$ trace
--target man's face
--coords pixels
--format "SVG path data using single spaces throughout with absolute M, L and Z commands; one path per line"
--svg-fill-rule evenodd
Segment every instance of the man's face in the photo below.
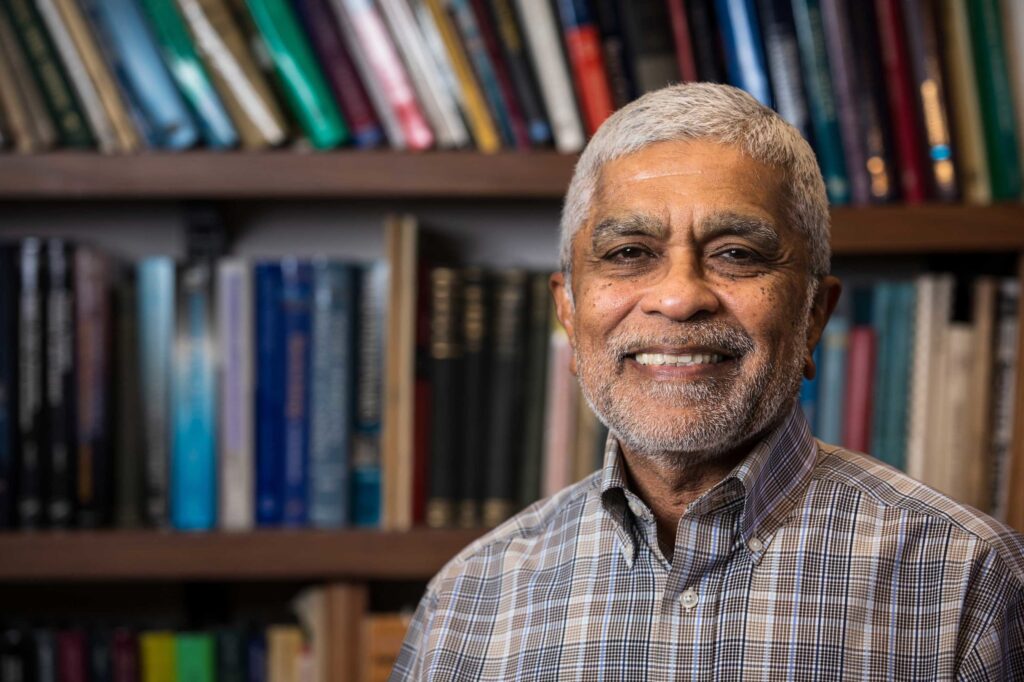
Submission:
M 560 273 L 551 278 L 559 315 L 574 348 L 574 364 L 586 399 L 628 450 L 653 456 L 689 454 L 688 462 L 709 459 L 745 446 L 778 421 L 793 404 L 803 375 L 814 376 L 811 352 L 839 294 L 838 280 L 826 277 L 813 299 L 806 250 L 794 229 L 786 224 L 781 204 L 780 173 L 747 157 L 738 148 L 704 141 L 660 142 L 605 165 L 587 223 L 577 234 L 573 244 L 572 305 Z

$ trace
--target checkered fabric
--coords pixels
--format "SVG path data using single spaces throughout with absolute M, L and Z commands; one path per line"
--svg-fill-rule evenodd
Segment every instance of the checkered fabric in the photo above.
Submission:
M 688 507 L 679 524 L 671 563 L 659 550 L 652 511 L 627 488 L 617 441 L 609 438 L 604 470 L 533 506 L 462 551 L 432 581 L 416 613 L 391 680 L 907 680 L 1024 680 L 1024 538 L 1004 525 L 951 500 L 870 457 L 816 441 L 798 408 L 728 476 Z

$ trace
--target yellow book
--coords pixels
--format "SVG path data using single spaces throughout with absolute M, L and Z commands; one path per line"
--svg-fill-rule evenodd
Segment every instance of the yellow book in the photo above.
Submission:
M 268 682 L 299 682 L 304 644 L 302 630 L 298 626 L 288 625 L 279 625 L 269 627 L 266 632 Z
M 429 9 L 447 52 L 462 95 L 461 102 L 469 125 L 479 150 L 486 153 L 493 153 L 500 150 L 501 142 L 490 114 L 458 35 L 445 9 L 443 0 L 422 0 Z
M 176 655 L 174 633 L 167 631 L 150 631 L 139 634 L 140 666 L 141 678 L 142 682 L 177 682 Z

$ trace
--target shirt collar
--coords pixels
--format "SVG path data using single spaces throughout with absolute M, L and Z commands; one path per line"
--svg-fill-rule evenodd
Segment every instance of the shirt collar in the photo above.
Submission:
M 721 481 L 692 503 L 686 512 L 687 516 L 713 512 L 736 497 L 744 497 L 744 506 L 739 525 L 739 531 L 744 544 L 756 537 L 765 546 L 799 500 L 816 462 L 817 446 L 801 409 L 796 404 L 785 419 L 752 449 L 750 453 Z M 648 506 L 628 488 L 618 440 L 610 434 L 606 443 L 601 483 L 601 497 L 603 506 L 623 530 L 628 528 L 627 516 L 636 517 L 644 521 L 653 521 L 653 515 Z

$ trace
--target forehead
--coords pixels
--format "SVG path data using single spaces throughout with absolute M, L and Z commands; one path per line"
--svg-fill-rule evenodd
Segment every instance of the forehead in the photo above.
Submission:
M 587 229 L 607 218 L 641 215 L 674 228 L 684 225 L 698 229 L 721 215 L 748 216 L 761 222 L 775 225 L 781 236 L 786 229 L 782 207 L 782 172 L 752 159 L 736 146 L 697 140 L 658 142 L 631 154 L 611 161 L 602 168 L 588 220 Z

